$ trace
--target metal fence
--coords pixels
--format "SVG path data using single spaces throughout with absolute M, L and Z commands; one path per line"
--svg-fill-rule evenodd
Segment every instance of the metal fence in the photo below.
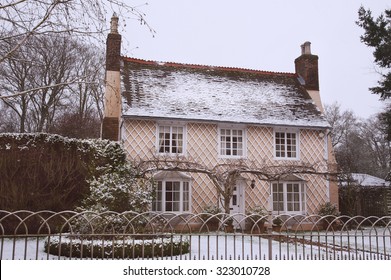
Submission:
M 300 215 L 259 216 L 238 214 L 234 215 L 182 214 L 148 212 L 144 213 L 126 212 L 122 213 L 110 212 L 101 213 L 64 211 L 60 212 L 43 211 L 39 212 L 21 211 L 12 212 L 0 211 L 0 259 L 150 259 L 207 260 L 227 259 L 248 260 L 268 259 L 289 260 L 391 260 L 391 217 L 364 217 Z

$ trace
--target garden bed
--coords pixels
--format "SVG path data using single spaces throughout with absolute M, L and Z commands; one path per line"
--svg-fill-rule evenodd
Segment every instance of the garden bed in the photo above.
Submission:
M 95 240 L 70 238 L 66 236 L 62 236 L 60 237 L 51 237 L 46 239 L 44 248 L 45 252 L 54 255 L 74 258 L 124 259 L 145 258 L 149 258 L 180 255 L 189 253 L 190 244 L 187 238 L 174 236 L 172 237 L 164 237 L 152 239 L 133 239 L 128 237 L 126 238 L 106 240 L 107 239 L 93 239 Z

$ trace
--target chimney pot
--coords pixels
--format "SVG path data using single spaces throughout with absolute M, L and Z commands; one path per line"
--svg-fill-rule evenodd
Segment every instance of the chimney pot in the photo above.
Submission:
M 110 26 L 110 33 L 114 34 L 118 34 L 118 23 L 119 19 L 116 13 L 114 11 L 114 13 L 111 19 Z
M 305 43 L 301 45 L 302 55 L 310 55 L 311 53 L 311 42 L 308 41 L 306 42 Z

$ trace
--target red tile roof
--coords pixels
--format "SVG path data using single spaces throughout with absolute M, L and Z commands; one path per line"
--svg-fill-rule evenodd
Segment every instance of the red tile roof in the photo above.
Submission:
M 281 73 L 239 68 L 150 61 L 135 58 L 123 57 L 121 70 L 124 117 L 149 118 L 220 122 L 268 125 L 311 127 L 326 128 L 329 124 L 300 82 L 298 76 L 293 73 Z
M 169 67 L 177 67 L 195 69 L 203 69 L 207 70 L 210 69 L 226 71 L 230 71 L 247 73 L 251 73 L 265 75 L 275 75 L 284 76 L 297 77 L 297 73 L 282 72 L 278 72 L 268 71 L 253 69 L 236 67 L 214 66 L 209 65 L 191 64 L 172 62 L 164 62 L 134 58 L 123 56 L 122 59 L 123 61 L 132 62 L 140 64 L 155 66 L 162 65 Z

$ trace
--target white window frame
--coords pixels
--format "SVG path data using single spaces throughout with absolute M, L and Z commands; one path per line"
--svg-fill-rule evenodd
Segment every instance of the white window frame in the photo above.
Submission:
M 183 177 L 181 176 L 170 177 L 170 173 L 166 173 L 168 174 L 158 175 L 155 179 L 155 197 L 153 198 L 151 210 L 157 212 L 165 212 L 186 213 L 190 213 L 192 205 L 191 204 L 192 191 L 191 190 L 191 180 L 189 176 L 184 175 Z M 174 198 L 174 192 L 177 193 L 177 197 Z M 175 192 L 174 188 L 178 188 Z M 169 191 L 174 190 L 171 192 Z
M 228 125 L 224 126 L 218 126 L 218 154 L 220 158 L 247 158 L 247 131 L 246 127 L 242 126 L 233 125 L 229 126 Z M 221 138 L 226 136 L 221 133 L 229 131 L 229 135 L 226 137 L 231 137 L 230 142 L 223 142 Z M 233 141 L 234 137 L 235 138 L 242 137 L 242 142 Z M 240 154 L 234 155 L 234 153 L 239 151 L 240 149 L 242 153 Z M 237 135 L 238 130 L 241 132 L 241 136 Z M 227 149 L 227 144 L 224 148 L 224 143 L 229 144 Z M 241 143 L 241 149 L 237 145 Z M 229 152 L 227 155 L 227 150 Z
M 186 155 L 187 130 L 186 125 L 182 123 L 176 123 L 172 122 L 168 123 L 163 122 L 161 123 L 157 123 L 156 128 L 156 150 L 157 154 L 172 155 Z M 182 129 L 182 139 L 175 138 L 174 136 L 179 134 L 175 133 L 178 128 Z M 161 151 L 162 145 L 164 141 L 169 141 L 168 145 L 162 147 L 168 147 L 169 151 Z M 169 134 L 169 139 L 161 139 L 161 133 Z M 173 148 L 179 148 L 180 146 L 182 150 L 179 152 L 173 152 Z M 182 146 L 178 145 L 174 146 L 175 141 L 181 141 L 182 141 Z M 162 131 L 163 128 L 166 131 Z
M 273 138 L 274 154 L 274 158 L 277 160 L 299 160 L 300 158 L 300 131 L 297 129 L 274 129 Z M 287 135 L 291 135 L 289 134 L 294 134 L 295 136 L 295 148 L 294 150 L 290 149 L 291 145 L 288 143 L 287 139 Z M 277 145 L 277 134 L 283 134 L 284 136 L 284 142 L 283 144 L 279 143 Z M 296 156 L 288 156 L 289 152 L 294 152 Z M 282 151 L 277 147 L 280 145 L 284 147 L 283 151 Z M 278 153 L 284 152 L 284 155 L 278 155 Z
M 280 213 L 299 214 L 306 214 L 306 186 L 305 181 L 281 181 L 277 182 L 271 182 L 271 191 L 272 211 L 276 214 Z M 278 189 L 275 193 L 274 188 L 275 186 L 279 186 L 278 188 L 283 190 L 280 193 Z M 297 186 L 299 190 L 292 190 L 292 188 Z M 298 210 L 294 208 L 298 206 Z

